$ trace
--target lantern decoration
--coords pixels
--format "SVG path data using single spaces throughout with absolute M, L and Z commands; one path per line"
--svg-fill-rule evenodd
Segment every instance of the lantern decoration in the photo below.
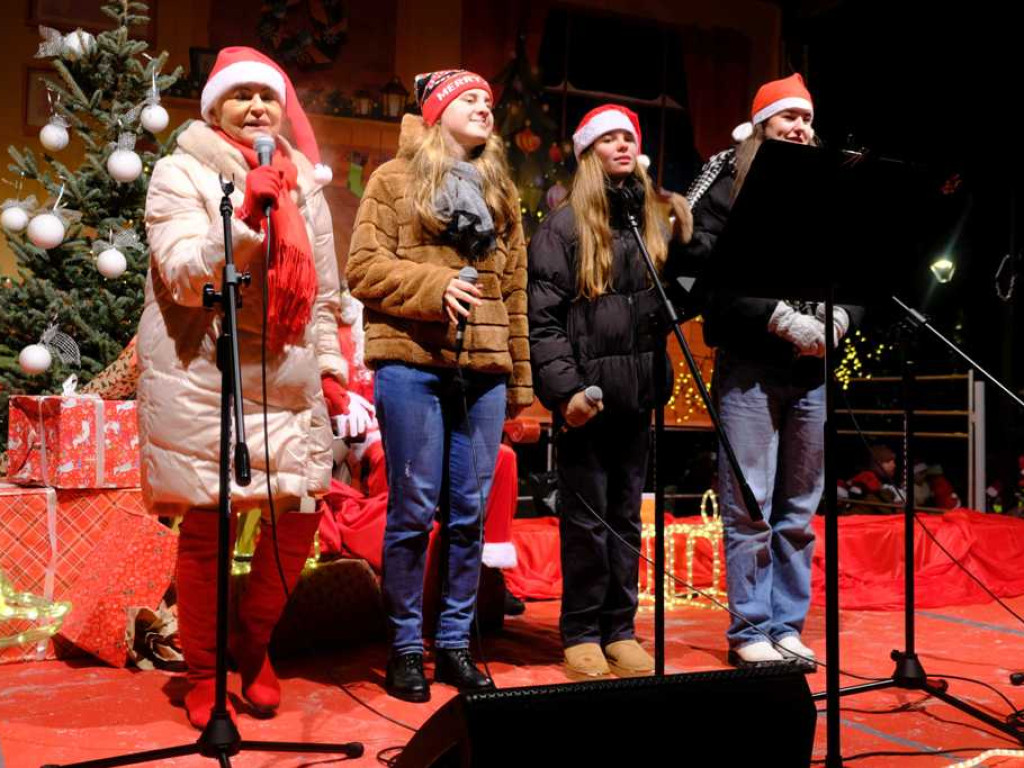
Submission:
M 354 98 L 355 114 L 359 116 L 369 116 L 372 110 L 373 104 L 372 98 L 369 92 L 365 90 L 360 90 L 355 93 Z
M 527 125 L 515 135 L 514 140 L 516 145 L 523 153 L 528 155 L 538 150 L 541 144 L 541 140 L 539 136 L 530 129 L 528 121 Z
M 399 78 L 397 76 L 382 88 L 381 92 L 385 116 L 391 118 L 397 118 L 401 116 L 406 106 L 409 94 L 408 90 L 404 87 Z

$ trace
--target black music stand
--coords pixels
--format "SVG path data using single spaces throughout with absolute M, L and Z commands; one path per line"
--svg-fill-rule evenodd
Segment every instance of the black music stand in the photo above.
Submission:
M 896 667 L 890 679 L 840 690 L 838 531 L 836 473 L 835 372 L 838 356 L 834 343 L 834 307 L 837 299 L 860 305 L 889 305 L 916 263 L 923 232 L 935 223 L 925 220 L 931 199 L 922 177 L 906 164 L 859 153 L 833 151 L 785 142 L 766 141 L 759 150 L 697 290 L 703 295 L 724 292 L 734 295 L 824 301 L 826 342 L 825 499 L 826 599 L 826 636 L 827 768 L 841 765 L 839 696 L 891 686 L 922 690 L 1022 741 L 1022 729 L 1002 721 L 948 694 L 945 680 L 929 680 L 913 648 L 913 506 L 911 493 L 905 506 L 906 566 L 906 650 L 892 652 Z

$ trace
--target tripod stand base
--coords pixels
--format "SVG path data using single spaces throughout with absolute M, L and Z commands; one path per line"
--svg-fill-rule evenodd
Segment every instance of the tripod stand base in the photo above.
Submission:
M 896 667 L 891 678 L 895 686 L 905 688 L 920 688 L 928 684 L 927 676 L 923 667 L 915 653 L 906 653 L 894 650 L 890 656 L 896 663 Z
M 129 754 L 120 756 L 67 764 L 46 764 L 41 768 L 109 768 L 151 762 L 156 762 L 181 756 L 198 755 L 218 760 L 221 765 L 230 765 L 229 758 L 239 752 L 249 751 L 295 753 L 341 754 L 351 758 L 360 758 L 364 752 L 363 744 L 356 742 L 331 744 L 327 743 L 303 743 L 241 740 L 233 752 L 210 751 L 198 743 Z
M 360 742 L 340 743 L 310 743 L 242 740 L 235 724 L 226 712 L 215 712 L 206 728 L 195 743 L 190 744 L 68 764 L 46 764 L 41 768 L 107 768 L 159 761 L 189 755 L 199 755 L 218 761 L 221 766 L 230 766 L 229 758 L 244 751 L 299 753 L 341 754 L 351 758 L 361 757 L 365 749 Z
M 844 687 L 839 690 L 840 697 L 889 688 L 900 688 L 908 690 L 920 690 L 975 718 L 1009 736 L 1024 745 L 1024 727 L 1018 723 L 1000 719 L 948 693 L 949 684 L 946 680 L 938 678 L 929 679 L 916 653 L 906 653 L 894 650 L 890 656 L 896 663 L 896 667 L 891 678 L 860 685 Z M 826 692 L 812 694 L 814 701 L 826 698 Z M 826 766 L 832 765 L 826 759 Z

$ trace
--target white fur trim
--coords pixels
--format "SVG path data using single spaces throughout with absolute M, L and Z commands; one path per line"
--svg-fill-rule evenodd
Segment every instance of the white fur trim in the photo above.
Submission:
M 369 448 L 374 444 L 381 441 L 381 434 L 378 426 L 373 426 L 366 434 L 365 438 L 362 442 L 350 444 L 349 448 L 354 461 L 361 462 Z
M 516 567 L 517 563 L 517 552 L 514 543 L 510 542 L 504 542 L 500 543 L 484 543 L 482 557 L 483 564 L 491 568 L 504 569 L 508 569 Z
M 574 153 L 577 159 L 595 141 L 602 135 L 611 131 L 620 130 L 627 131 L 635 136 L 635 128 L 626 114 L 616 109 L 601 112 L 581 127 L 573 136 Z
M 286 85 L 282 74 L 269 65 L 261 62 L 251 61 L 239 61 L 224 68 L 208 79 L 201 94 L 201 113 L 204 119 L 208 118 L 209 111 L 216 105 L 220 98 L 232 88 L 244 84 L 259 84 L 267 86 L 273 90 L 284 108 L 286 97 Z
M 361 321 L 362 313 L 362 303 L 357 299 L 346 289 L 341 294 L 341 312 L 340 321 L 346 325 L 353 326 L 357 321 Z
M 732 140 L 736 143 L 741 143 L 751 136 L 753 133 L 753 124 L 750 122 L 745 122 L 736 126 L 731 133 Z
M 645 171 L 648 170 L 651 164 L 651 160 L 649 156 L 645 154 L 641 154 L 637 156 L 637 164 L 641 166 Z
M 322 163 L 317 163 L 314 168 L 314 181 L 319 184 L 325 186 L 331 183 L 333 176 L 333 172 L 330 167 Z
M 813 105 L 809 101 L 802 97 L 795 96 L 781 99 L 768 105 L 752 116 L 752 123 L 756 125 L 767 120 L 774 115 L 788 109 L 805 109 L 813 113 Z

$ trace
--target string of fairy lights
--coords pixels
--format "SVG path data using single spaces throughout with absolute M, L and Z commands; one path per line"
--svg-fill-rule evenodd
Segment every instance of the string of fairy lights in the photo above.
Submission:
M 878 368 L 893 348 L 892 344 L 873 341 L 860 330 L 855 330 L 840 343 L 840 359 L 836 369 L 836 380 L 844 391 L 849 389 L 853 379 L 872 379 L 872 371 Z M 703 420 L 707 412 L 693 377 L 685 361 L 677 361 L 675 365 L 672 393 L 666 405 L 667 419 L 677 425 Z M 696 357 L 707 389 L 711 390 L 714 366 L 712 355 Z M 691 322 L 703 322 L 700 317 Z

